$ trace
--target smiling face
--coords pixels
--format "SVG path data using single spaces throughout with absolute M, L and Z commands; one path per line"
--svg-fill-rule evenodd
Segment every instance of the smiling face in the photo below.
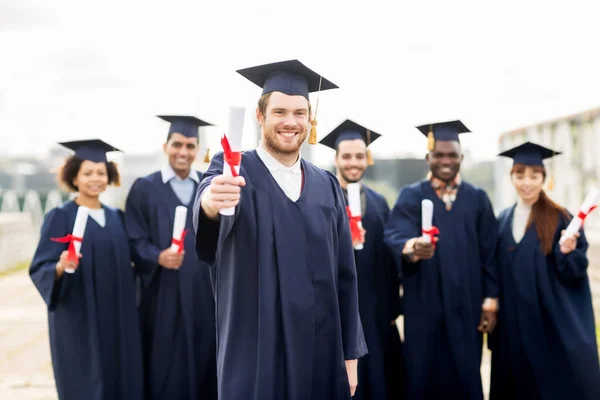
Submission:
M 164 151 L 168 158 L 169 166 L 180 176 L 187 176 L 196 157 L 198 152 L 198 138 L 185 136 L 179 133 L 170 133 L 168 140 L 163 146 Z
M 298 95 L 292 96 L 279 92 L 272 92 L 269 97 L 264 113 L 257 109 L 257 119 L 261 127 L 262 131 L 264 145 L 270 153 L 285 156 L 293 156 L 298 154 L 301 146 L 307 135 L 309 123 L 309 104 L 306 98 Z
M 98 163 L 86 160 L 81 163 L 78 173 L 73 180 L 73 187 L 74 185 L 82 196 L 93 198 L 98 197 L 101 193 L 105 191 L 109 181 L 107 166 L 106 162 L 98 162 Z
M 544 167 L 538 166 L 527 166 L 523 164 L 515 164 L 511 171 L 511 180 L 515 188 L 520 199 L 526 204 L 534 204 L 538 199 L 542 190 L 546 175 Z
M 449 182 L 455 178 L 460 170 L 461 163 L 464 157 L 461 151 L 460 143 L 456 141 L 437 141 L 436 139 L 434 150 L 425 156 L 429 164 L 430 170 L 433 176 L 445 182 Z
M 360 181 L 363 177 L 366 171 L 368 163 L 367 164 L 366 146 L 365 142 L 359 138 L 354 140 L 344 140 L 339 143 L 335 160 L 338 179 L 343 183 L 355 183 Z

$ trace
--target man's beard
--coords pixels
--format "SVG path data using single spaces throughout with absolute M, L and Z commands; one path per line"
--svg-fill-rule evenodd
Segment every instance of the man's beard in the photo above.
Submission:
M 277 138 L 278 134 L 274 131 L 271 133 L 275 136 L 264 134 L 264 140 L 266 145 L 269 149 L 275 153 L 286 156 L 294 155 L 299 153 L 303 140 L 298 141 L 297 147 L 294 149 L 282 149 L 279 145 Z M 305 134 L 303 139 L 307 136 Z M 300 132 L 298 135 L 301 136 Z
M 363 178 L 365 174 L 365 171 L 362 171 L 357 179 L 352 179 L 347 176 L 343 170 L 341 171 L 340 171 L 343 178 L 347 183 L 356 183 L 360 182 Z

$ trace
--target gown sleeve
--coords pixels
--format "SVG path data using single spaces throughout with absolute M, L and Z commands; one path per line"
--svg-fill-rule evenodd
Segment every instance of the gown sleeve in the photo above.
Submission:
M 159 256 L 162 250 L 151 242 L 150 232 L 148 209 L 148 199 L 151 194 L 149 188 L 149 182 L 142 178 L 140 178 L 133 184 L 126 201 L 125 214 L 125 224 L 132 252 L 132 257 L 135 264 L 136 273 L 140 276 L 145 284 L 147 284 L 150 276 L 158 265 Z
M 483 292 L 484 297 L 493 298 L 498 298 L 499 292 L 496 257 L 496 249 L 498 237 L 498 223 L 494 213 L 492 205 L 487 195 L 483 190 L 479 190 L 479 210 L 477 218 L 477 228 L 479 252 L 482 266 Z
M 60 208 L 54 208 L 48 212 L 41 227 L 40 238 L 29 269 L 30 277 L 41 295 L 49 310 L 55 309 L 58 302 L 65 295 L 68 284 L 69 274 L 65 273 L 58 279 L 55 278 L 56 266 L 60 258 L 61 253 L 68 249 L 68 243 L 63 243 L 53 242 L 50 238 L 59 238 L 69 234 L 66 211 Z
M 577 241 L 577 245 L 575 250 L 568 254 L 563 254 L 560 250 L 560 246 L 559 242 L 562 230 L 567 228 L 566 220 L 561 218 L 561 222 L 555 236 L 553 250 L 554 255 L 556 259 L 556 264 L 557 272 L 561 280 L 565 282 L 573 282 L 585 278 L 587 275 L 587 270 L 589 263 L 587 256 L 588 243 L 585 234 L 583 227 L 580 230 L 580 236 Z
M 339 304 L 342 330 L 342 337 L 344 356 L 346 360 L 352 360 L 357 359 L 368 353 L 362 326 L 359 314 L 358 299 L 357 273 L 350 231 L 350 227 L 343 195 L 341 188 L 336 180 L 333 184 L 335 189 L 338 239 L 339 246 L 338 253 Z

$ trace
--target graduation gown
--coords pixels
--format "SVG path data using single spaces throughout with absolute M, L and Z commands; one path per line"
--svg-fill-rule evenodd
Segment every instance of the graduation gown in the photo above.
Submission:
M 42 226 L 39 243 L 32 260 L 29 272 L 32 280 L 48 307 L 49 338 L 54 375 L 58 395 L 61 400 L 74 400 L 87 399 L 94 400 L 143 399 L 143 363 L 135 296 L 135 283 L 121 211 L 103 205 L 106 221 L 104 229 L 90 216 L 87 222 L 81 249 L 82 257 L 78 268 L 73 274 L 65 273 L 59 279 L 55 279 L 55 268 L 62 252 L 67 250 L 68 244 L 54 242 L 49 239 L 63 237 L 71 233 L 74 224 L 78 206 L 74 201 L 68 201 L 61 206 L 48 211 Z
M 501 301 L 498 324 L 490 341 L 492 352 L 492 365 L 490 399 L 553 399 L 588 400 L 600 398 L 600 371 L 591 294 L 587 273 L 588 261 L 586 254 L 588 246 L 583 229 L 574 251 L 566 255 L 561 253 L 559 244 L 560 232 L 568 226 L 567 218 L 561 217 L 555 234 L 553 251 L 545 257 L 534 225 L 530 226 L 519 243 L 515 243 L 512 231 L 514 206 L 503 211 L 499 217 L 498 257 L 501 288 Z
M 200 262 L 194 252 L 195 235 L 192 228 L 192 204 L 182 204 L 168 182 L 163 184 L 161 171 L 138 179 L 133 184 L 127 199 L 125 212 L 127 232 L 131 243 L 136 272 L 142 283 L 142 294 L 139 308 L 142 328 L 146 369 L 147 398 L 152 400 L 183 399 L 216 399 L 216 345 L 214 300 L 210 282 L 208 266 Z M 189 232 L 184 239 L 185 254 L 183 263 L 179 270 L 169 270 L 158 265 L 159 252 L 171 246 L 175 209 L 179 205 L 188 206 L 186 228 Z
M 393 256 L 385 244 L 383 236 L 385 224 L 389 216 L 389 207 L 384 197 L 363 184 L 361 194 L 363 202 L 362 224 L 366 232 L 363 249 L 355 251 L 358 280 L 359 308 L 365 339 L 369 353 L 360 359 L 358 367 L 358 386 L 353 400 L 399 400 L 405 398 L 403 391 L 405 384 L 404 362 L 402 354 L 402 345 L 397 326 L 392 323 L 400 314 L 399 280 Z
M 482 336 L 477 329 L 480 320 L 483 297 L 497 297 L 498 293 L 494 254 L 497 236 L 496 219 L 490 202 L 485 192 L 465 182 L 461 183 L 451 210 L 447 211 L 428 179 L 403 188 L 393 208 L 385 233 L 385 239 L 394 255 L 403 280 L 404 293 L 403 297 L 405 333 L 404 354 L 406 362 L 408 399 L 437 399 L 451 395 L 455 398 L 479 400 L 483 398 L 480 370 L 482 346 Z M 410 263 L 403 259 L 402 250 L 409 239 L 421 236 L 421 202 L 425 198 L 434 203 L 433 225 L 440 229 L 439 241 L 433 258 Z
M 211 275 L 216 297 L 218 350 L 217 357 L 219 400 L 277 400 L 325 400 L 350 399 L 349 385 L 344 360 L 358 359 L 367 353 L 359 316 L 355 265 L 347 214 L 341 189 L 334 175 L 301 160 L 304 184 L 300 198 L 294 203 L 285 195 L 255 151 L 243 153 L 240 174 L 246 179 L 246 186 L 241 189 L 241 199 L 234 216 L 221 216 L 218 222 L 209 220 L 200 209 L 201 195 L 215 176 L 223 173 L 223 153 L 215 155 L 199 187 L 194 208 L 194 219 L 197 235 L 196 250 L 199 257 L 211 265 Z

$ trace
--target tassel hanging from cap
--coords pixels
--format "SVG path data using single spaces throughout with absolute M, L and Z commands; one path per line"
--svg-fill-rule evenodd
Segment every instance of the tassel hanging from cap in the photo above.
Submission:
M 210 152 L 209 148 L 207 148 L 205 154 L 203 161 L 205 163 L 209 163 L 210 161 Z
M 432 127 L 430 127 L 430 130 L 427 136 L 427 148 L 429 152 L 432 152 L 434 150 L 435 144 L 435 140 Z
M 368 147 L 370 145 L 371 141 L 371 131 L 367 129 L 366 133 L 367 135 L 367 141 L 366 146 L 367 144 L 366 154 L 367 158 L 367 162 L 369 166 L 373 166 L 374 165 L 374 161 L 370 150 Z
M 309 144 L 314 145 L 317 143 L 317 138 L 316 127 L 317 123 L 316 119 L 314 119 L 310 121 L 311 127 L 308 142 Z
M 555 183 L 554 174 L 551 174 L 549 178 L 547 187 L 549 191 L 553 191 L 554 187 L 555 187 Z
M 322 80 L 322 76 L 320 76 L 316 102 L 314 118 L 310 121 L 311 127 L 309 136 L 308 143 L 312 145 L 316 145 L 317 143 L 317 134 L 316 130 L 317 120 L 317 116 L 319 101 L 319 97 L 321 88 Z

